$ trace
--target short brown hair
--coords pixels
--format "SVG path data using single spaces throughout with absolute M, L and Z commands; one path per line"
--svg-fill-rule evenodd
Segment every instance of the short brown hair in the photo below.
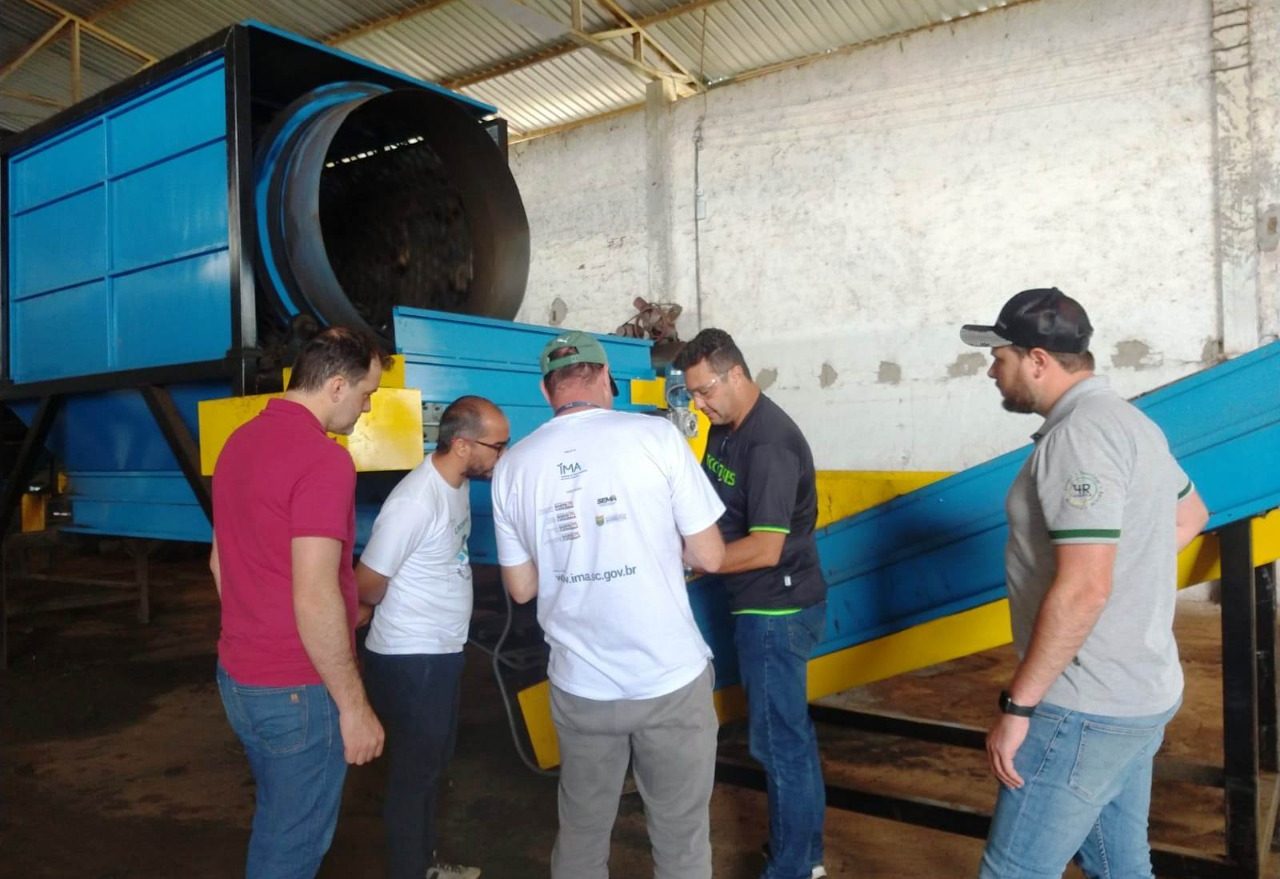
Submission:
M 391 358 L 383 351 L 372 335 L 346 327 L 335 326 L 321 331 L 304 344 L 293 365 L 287 390 L 310 392 L 319 391 L 330 378 L 340 375 L 352 383 L 357 383 L 364 379 L 376 357 L 384 369 L 391 365 Z

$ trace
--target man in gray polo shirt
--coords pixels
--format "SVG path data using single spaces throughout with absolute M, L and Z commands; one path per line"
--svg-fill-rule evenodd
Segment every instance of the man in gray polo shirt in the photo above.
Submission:
M 1180 705 L 1183 682 L 1173 631 L 1177 552 L 1201 531 L 1209 515 L 1157 426 L 1093 373 L 1094 359 L 1088 348 L 1092 327 L 1082 306 L 1055 288 L 1024 290 L 1007 302 L 993 326 L 965 325 L 960 338 L 970 345 L 991 347 L 994 361 L 989 371 L 1008 411 L 1043 415 L 1032 452 L 1018 474 L 1005 502 L 1009 525 L 1006 565 L 1014 643 L 1021 661 L 999 701 L 1000 713 L 986 738 L 990 766 L 1002 784 L 980 870 L 981 879 L 1058 877 L 1073 858 L 1087 876 L 1152 877 L 1147 831 L 1153 760 L 1168 721 Z

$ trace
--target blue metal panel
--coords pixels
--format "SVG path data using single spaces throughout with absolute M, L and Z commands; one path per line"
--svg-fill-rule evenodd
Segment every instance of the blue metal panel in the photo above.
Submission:
M 230 278 L 226 256 L 229 243 L 224 65 L 221 58 L 187 71 L 75 127 L 11 157 L 10 275 L 11 373 L 16 382 L 27 382 L 221 357 L 230 345 Z M 213 253 L 217 256 L 180 266 L 179 261 Z M 154 277 L 138 277 L 140 271 L 154 272 Z
M 68 471 L 105 473 L 139 471 L 178 471 L 178 464 L 138 391 L 120 390 L 94 394 L 78 395 L 68 398 L 52 427 L 47 445 Z M 198 434 L 197 401 L 204 399 L 224 397 L 230 392 L 228 386 L 216 382 L 169 386 L 168 390 L 183 421 L 194 436 Z M 28 424 L 38 405 L 34 402 L 10 402 L 10 407 Z
M 1274 343 L 1135 399 L 1134 403 L 1162 426 L 1170 441 L 1171 448 L 1195 483 L 1211 513 L 1209 529 L 1280 506 L 1280 343 Z
M 224 356 L 231 343 L 230 309 L 228 303 L 229 277 L 228 252 L 225 249 L 122 276 L 115 280 L 115 328 L 114 348 L 118 352 L 116 368 L 125 369 L 152 365 L 216 359 Z
M 106 240 L 106 208 L 103 188 L 98 186 L 14 216 L 11 222 L 11 300 L 18 300 L 103 277 L 107 271 Z
M 421 358 L 426 362 L 463 366 L 474 365 L 505 365 L 538 378 L 538 364 L 542 346 L 566 328 L 542 326 L 420 309 L 398 307 L 393 310 L 396 341 L 398 352 Z M 597 337 L 604 347 L 609 358 L 611 370 L 617 379 L 654 376 L 650 355 L 652 343 L 646 340 L 602 335 Z
M 12 377 L 17 382 L 39 379 L 72 376 L 102 371 L 108 367 L 108 338 L 105 328 L 110 324 L 106 284 L 101 279 L 87 284 L 39 297 L 12 302 L 13 323 L 10 340 Z
M 406 357 L 406 385 L 420 389 L 424 402 L 447 403 L 467 393 L 483 396 L 498 404 L 510 419 L 512 440 L 523 437 L 549 418 L 551 413 L 540 389 L 539 358 L 543 345 L 564 329 L 425 310 L 400 307 L 393 310 L 397 350 Z M 619 386 L 620 395 L 614 403 L 617 409 L 647 411 L 653 407 L 631 405 L 629 381 L 634 378 L 651 379 L 655 376 L 650 360 L 652 342 L 613 336 L 598 336 L 609 358 L 611 372 Z M 478 538 L 479 529 L 473 527 L 473 542 Z
M 91 500 L 101 502 L 110 501 L 133 504 L 154 503 L 162 505 L 197 504 L 184 476 L 178 470 L 134 471 L 121 470 L 100 472 L 84 471 L 68 471 L 68 494 L 77 501 Z
M 192 147 L 224 138 L 226 134 L 224 61 L 219 59 L 195 69 L 166 85 L 150 91 L 109 114 L 108 160 L 109 174 L 119 176 L 151 163 L 161 161 Z
M 68 472 L 69 495 L 72 503 L 72 522 L 65 528 L 74 532 L 201 542 L 210 540 L 210 526 L 183 475 L 175 471 Z
M 99 118 L 9 157 L 10 182 L 9 197 L 11 211 L 16 214 L 98 183 L 106 176 L 103 125 Z
M 487 564 L 498 564 L 495 529 L 493 520 L 491 486 L 490 481 L 480 480 L 472 480 L 470 489 L 472 520 L 472 533 L 468 543 L 468 549 L 473 562 Z
M 148 502 L 137 504 L 82 499 L 75 503 L 73 524 L 65 526 L 65 530 L 82 533 L 209 543 L 211 539 L 211 528 L 200 507 L 194 502 L 190 505 L 168 505 Z
M 110 185 L 112 215 L 111 236 L 112 270 L 120 273 L 200 251 L 228 247 L 227 204 L 227 168 L 224 142 L 219 140 L 192 151 L 181 154 L 114 181 Z
M 68 398 L 54 423 L 48 444 L 69 471 L 178 470 L 177 462 L 139 392 L 122 390 Z

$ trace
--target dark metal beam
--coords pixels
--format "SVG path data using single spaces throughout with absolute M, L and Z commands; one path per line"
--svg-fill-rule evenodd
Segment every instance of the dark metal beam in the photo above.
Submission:
M 1257 685 L 1258 705 L 1259 764 L 1262 771 L 1275 773 L 1280 767 L 1280 744 L 1278 737 L 1276 643 L 1276 627 L 1277 617 L 1275 564 L 1258 567 L 1255 572 L 1256 620 L 1256 653 L 1258 669 Z
M 1239 876 L 1251 879 L 1260 876 L 1259 827 L 1260 822 L 1258 680 L 1255 574 L 1252 555 L 1252 524 L 1246 519 L 1226 525 L 1219 533 L 1221 568 L 1221 619 L 1226 842 L 1228 859 L 1240 868 Z
M 976 810 L 923 798 L 899 797 L 828 784 L 825 788 L 828 807 L 855 812 L 978 838 L 986 838 L 991 816 Z M 764 772 L 756 767 L 718 761 L 716 769 L 716 782 L 764 791 L 766 786 Z
M 434 10 L 455 1 L 453 0 L 425 0 L 398 12 L 373 18 L 345 28 L 318 39 L 328 45 L 336 45 L 394 25 L 409 19 Z
M 810 714 L 815 721 L 827 724 L 876 733 L 901 736 L 917 740 L 981 750 L 985 748 L 986 730 L 966 725 L 927 720 L 889 712 L 856 711 L 816 704 L 810 706 Z
M 530 53 L 514 56 L 452 77 L 441 82 L 446 88 L 459 89 L 570 53 L 582 47 L 580 43 L 570 39 L 563 39 Z M 635 26 L 641 29 L 717 3 L 724 0 L 686 0 L 688 2 L 678 3 L 660 12 L 635 20 Z
M 183 474 L 208 520 L 212 523 L 213 518 L 210 480 L 201 474 L 200 453 L 198 444 L 187 427 L 167 390 L 162 387 L 150 385 L 142 387 L 140 391 L 159 428 L 175 457 Z

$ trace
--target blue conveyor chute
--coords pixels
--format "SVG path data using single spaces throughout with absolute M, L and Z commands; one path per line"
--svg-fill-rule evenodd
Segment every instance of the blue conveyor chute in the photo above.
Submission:
M 822 656 L 933 620 L 1005 598 L 1003 553 L 1006 536 L 1004 498 L 1031 446 L 1025 446 L 827 527 L 818 534 L 819 553 L 830 588 L 827 629 L 813 656 Z M 1209 530 L 1280 507 L 1280 341 L 1137 397 L 1134 402 L 1163 428 L 1172 449 L 1211 511 Z M 717 686 L 730 686 L 739 680 L 726 597 L 716 578 L 706 578 L 690 587 L 695 612 L 716 655 Z M 993 390 L 991 411 L 973 417 L 1004 418 Z M 1040 422 L 1027 418 L 1028 433 Z

